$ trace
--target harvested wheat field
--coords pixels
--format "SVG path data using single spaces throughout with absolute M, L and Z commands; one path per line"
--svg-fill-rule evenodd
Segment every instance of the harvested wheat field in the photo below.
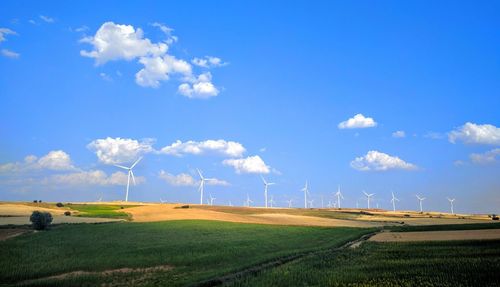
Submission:
M 370 241 L 383 242 L 402 242 L 425 241 L 439 241 L 462 240 L 489 240 L 500 239 L 500 229 L 485 229 L 483 230 L 465 230 L 443 231 L 434 231 L 412 232 L 385 232 L 377 234 L 369 239 Z
M 127 208 L 123 210 L 132 215 L 133 221 L 140 222 L 165 221 L 168 220 L 188 220 L 192 219 L 211 220 L 232 222 L 265 224 L 280 225 L 315 226 L 327 226 L 332 227 L 337 226 L 348 227 L 367 227 L 382 226 L 384 223 L 374 222 L 367 222 L 351 220 L 334 219 L 310 216 L 291 215 L 284 213 L 269 213 L 241 214 L 229 213 L 211 210 L 195 208 L 182 208 L 178 205 L 172 204 L 160 204 L 156 205 L 150 205 Z

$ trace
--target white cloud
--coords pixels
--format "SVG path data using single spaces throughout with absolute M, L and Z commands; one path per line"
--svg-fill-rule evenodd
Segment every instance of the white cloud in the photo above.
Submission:
M 111 75 L 110 77 L 108 74 L 107 74 L 103 72 L 102 71 L 99 75 L 103 80 L 108 81 L 112 81 Z
M 73 165 L 70 156 L 65 152 L 61 150 L 52 151 L 38 159 L 35 155 L 30 155 L 26 156 L 23 162 L 8 163 L 0 165 L 0 172 L 20 172 L 28 170 L 38 169 L 57 170 L 73 170 L 77 169 Z
M 362 128 L 366 128 L 375 127 L 377 124 L 374 120 L 373 118 L 367 117 L 361 114 L 356 114 L 354 117 L 342 122 L 338 124 L 338 128 L 341 129 L 349 129 Z
M 165 81 L 169 79 L 169 75 L 173 73 L 178 73 L 187 77 L 191 77 L 192 72 L 191 67 L 186 61 L 177 59 L 174 56 L 166 55 L 162 57 L 141 57 L 139 62 L 144 65 L 143 69 L 136 73 L 136 83 L 144 87 L 159 87 L 161 81 Z
M 239 157 L 243 155 L 246 150 L 242 144 L 237 142 L 219 139 L 219 140 L 192 141 L 192 140 L 184 142 L 178 140 L 170 145 L 162 148 L 160 151 L 160 153 L 177 156 L 182 156 L 188 154 L 197 155 L 201 155 L 209 153 L 215 153 L 231 157 Z
M 198 98 L 205 99 L 219 95 L 219 91 L 211 82 L 212 78 L 211 73 L 207 72 L 197 76 L 199 77 L 191 82 L 193 83 L 184 83 L 178 86 L 178 91 L 179 93 L 189 98 Z
M 234 159 L 227 159 L 222 162 L 224 165 L 233 167 L 237 173 L 255 173 L 266 174 L 270 172 L 270 167 L 266 165 L 264 161 L 257 155 L 253 156 L 250 156 L 246 158 Z
M 193 58 L 191 61 L 194 65 L 205 68 L 218 67 L 224 66 L 228 64 L 227 62 L 223 62 L 220 58 L 211 56 L 206 56 L 203 58 Z
M 48 23 L 53 23 L 54 21 L 54 19 L 50 17 L 42 15 L 40 15 L 39 18 L 44 21 Z
M 87 57 L 94 58 L 98 66 L 112 60 L 132 60 L 139 57 L 150 56 L 158 56 L 166 53 L 168 46 L 164 43 L 152 43 L 148 38 L 144 38 L 142 29 L 138 28 L 136 29 L 130 25 L 122 25 L 111 22 L 105 22 L 99 29 L 94 36 L 86 37 L 80 40 L 81 42 L 91 44 L 94 50 L 88 51 L 84 50 L 80 51 L 80 55 Z
M 20 54 L 10 50 L 6 49 L 2 49 L 0 52 L 3 56 L 14 59 L 16 59 L 20 57 Z
M 87 148 L 95 152 L 100 162 L 107 164 L 112 164 L 132 162 L 136 160 L 140 155 L 155 151 L 151 145 L 155 142 L 151 139 L 145 139 L 141 141 L 123 138 L 114 138 L 108 137 L 104 139 L 98 139 L 93 141 L 87 145 Z
M 152 26 L 157 27 L 168 37 L 162 42 L 154 43 L 149 39 L 144 37 L 143 31 L 139 28 L 135 28 L 131 25 L 122 25 L 111 22 L 105 22 L 98 30 L 94 36 L 86 37 L 80 40 L 83 43 L 87 43 L 93 46 L 91 51 L 81 50 L 80 54 L 85 57 L 94 58 L 96 65 L 102 65 L 109 61 L 118 60 L 136 60 L 144 66 L 135 75 L 135 80 L 138 85 L 145 87 L 151 87 L 155 88 L 159 87 L 162 81 L 166 81 L 170 79 L 171 75 L 178 74 L 182 83 L 178 88 L 179 93 L 189 98 L 208 98 L 218 95 L 219 91 L 212 82 L 212 77 L 210 73 L 205 73 L 198 76 L 194 75 L 191 64 L 185 61 L 167 53 L 169 46 L 177 41 L 177 37 L 171 35 L 172 29 L 160 23 L 153 23 Z M 219 58 L 213 57 L 206 57 L 207 65 L 220 66 L 225 64 Z
M 54 175 L 48 178 L 43 181 L 44 184 L 55 184 L 78 185 L 99 185 L 103 186 L 116 185 L 126 185 L 128 175 L 123 172 L 116 172 L 108 176 L 104 171 L 100 170 L 91 170 L 89 171 L 83 171 L 72 173 L 66 174 L 62 174 Z M 135 178 L 136 184 L 140 184 L 145 182 L 145 178 L 141 176 Z
M 424 136 L 424 138 L 427 138 L 437 140 L 442 139 L 446 136 L 444 134 L 436 132 L 427 132 Z
M 397 138 L 404 138 L 406 135 L 404 131 L 396 131 L 392 133 L 392 137 Z
M 404 161 L 398 157 L 389 155 L 381 152 L 375 151 L 370 151 L 364 156 L 355 158 L 350 164 L 352 168 L 362 171 L 385 171 L 391 169 L 416 170 L 417 166 L 413 164 Z
M 171 174 L 163 170 L 162 169 L 159 173 L 158 177 L 166 182 L 171 185 L 176 186 L 199 186 L 200 181 L 195 178 L 189 174 L 185 173 L 181 173 L 177 175 Z M 214 178 L 206 182 L 207 185 L 220 186 L 228 186 L 229 184 L 227 181 Z
M 161 170 L 158 176 L 161 180 L 162 179 L 171 185 L 176 186 L 196 186 L 198 183 L 192 176 L 186 173 L 181 173 L 177 175 L 174 175 L 164 171 L 165 170 Z
M 74 30 L 76 32 L 84 32 L 90 29 L 89 28 L 89 27 L 85 25 L 79 27 Z
M 448 138 L 451 143 L 454 143 L 458 141 L 461 141 L 467 144 L 481 144 L 496 145 L 500 145 L 500 128 L 494 126 L 489 124 L 478 125 L 473 123 L 467 122 L 462 126 L 452 131 L 448 134 Z
M 0 28 L 0 43 L 6 41 L 6 39 L 5 35 L 16 35 L 18 34 L 14 31 L 10 29 L 6 28 Z
M 500 148 L 496 148 L 481 154 L 476 153 L 470 154 L 470 158 L 473 163 L 481 164 L 485 164 L 494 163 L 500 158 Z

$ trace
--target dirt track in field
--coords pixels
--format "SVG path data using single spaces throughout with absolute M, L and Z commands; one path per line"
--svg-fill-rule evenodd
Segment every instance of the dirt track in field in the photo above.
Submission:
M 180 206 L 173 204 L 161 204 L 157 205 L 152 205 L 127 208 L 122 211 L 132 214 L 133 220 L 137 222 L 163 221 L 168 220 L 187 220 L 191 219 L 212 220 L 233 222 L 281 225 L 316 226 L 334 227 L 337 226 L 366 227 L 381 226 L 382 224 L 374 222 L 368 222 L 349 220 L 323 218 L 321 217 L 270 213 L 250 214 L 238 214 L 221 212 L 217 211 L 194 208 L 174 208 Z
M 464 230 L 442 231 L 433 231 L 411 232 L 386 232 L 380 233 L 370 238 L 369 241 L 384 242 L 404 242 L 427 241 L 439 241 L 462 240 L 485 240 L 500 239 L 500 229 L 485 229 L 483 230 Z

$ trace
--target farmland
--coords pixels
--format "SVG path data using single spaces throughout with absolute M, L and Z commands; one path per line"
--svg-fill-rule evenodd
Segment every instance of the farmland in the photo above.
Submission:
M 92 286 L 108 283 L 115 285 L 126 285 L 133 281 L 135 286 L 150 285 L 183 286 L 219 276 L 288 255 L 340 246 L 346 242 L 357 238 L 374 229 L 305 227 L 299 227 L 243 224 L 209 221 L 172 221 L 168 222 L 142 223 L 124 223 L 61 225 L 47 231 L 21 235 L 15 238 L 0 242 L 0 280 L 6 287 L 15 284 L 26 286 L 48 285 L 55 286 Z M 143 272 L 133 272 L 134 268 L 151 268 L 146 277 Z M 109 270 L 118 270 L 125 268 L 133 271 L 116 273 Z
M 226 286 L 376 286 L 499 286 L 500 280 L 498 273 L 500 266 L 500 240 L 496 241 L 465 241 L 443 242 L 395 243 L 383 243 L 367 242 L 355 249 L 346 249 L 338 252 L 332 251 L 315 254 L 294 262 L 264 272 L 254 277 L 247 277 Z

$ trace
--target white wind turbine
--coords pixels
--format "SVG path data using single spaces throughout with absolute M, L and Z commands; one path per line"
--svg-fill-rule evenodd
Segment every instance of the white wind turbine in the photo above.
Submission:
M 338 190 L 335 194 L 337 197 L 337 203 L 339 210 L 341 207 L 341 199 L 340 201 L 341 197 L 343 200 L 344 198 L 340 190 L 340 185 L 338 186 Z
M 128 197 L 130 181 L 130 179 L 131 177 L 135 186 L 136 184 L 136 183 L 134 175 L 132 170 L 138 163 L 142 158 L 141 156 L 140 158 L 135 161 L 130 167 L 126 167 L 121 165 L 116 165 L 115 163 L 115 166 L 126 170 L 128 171 L 127 185 L 126 190 L 126 196 L 125 201 L 128 202 Z
M 394 193 L 392 192 L 391 191 L 392 197 L 391 202 L 393 206 L 393 210 L 394 212 L 396 211 L 395 202 L 398 201 L 399 201 L 399 199 L 395 197 Z
M 451 214 L 454 215 L 454 204 L 455 198 L 452 199 L 447 197 L 447 200 L 450 202 L 451 206 Z
M 261 178 L 264 184 L 265 190 L 264 188 L 265 194 L 265 206 L 267 209 L 268 205 L 268 195 L 267 197 L 268 192 L 268 188 L 270 185 L 274 185 L 276 183 L 273 183 L 269 182 L 269 183 L 265 180 L 263 176 L 261 176 Z
M 230 200 L 228 205 L 231 207 L 233 206 L 232 202 Z
M 307 208 L 307 195 L 309 194 L 308 183 L 306 180 L 304 188 L 303 188 L 300 190 L 304 192 L 304 208 Z
M 212 197 L 211 193 L 210 195 L 209 193 L 209 205 L 211 205 L 212 207 L 214 200 L 217 198 Z
M 421 197 L 418 195 L 416 195 L 417 199 L 418 199 L 420 208 L 420 212 L 423 212 L 422 204 L 423 200 L 427 199 L 425 197 Z
M 373 193 L 369 194 L 364 191 L 363 192 L 367 199 L 367 206 L 369 210 L 370 208 L 370 201 L 372 197 L 372 196 L 376 195 Z
M 309 207 L 312 208 L 313 208 L 313 204 L 314 200 L 314 199 L 308 201 L 309 203 Z
M 168 201 L 166 200 L 162 200 L 164 199 L 160 198 L 160 202 L 162 203 L 166 203 Z
M 332 204 L 331 200 L 329 200 L 327 206 L 327 208 L 332 208 Z
M 97 201 L 98 202 L 102 202 L 103 196 L 101 193 Z
M 203 203 L 203 198 L 204 186 L 206 181 L 212 181 L 216 179 L 212 178 L 205 178 L 202 174 L 202 173 L 198 168 L 197 171 L 200 177 L 200 184 L 198 189 L 200 192 L 200 205 L 204 204 Z
M 292 208 L 293 203 L 293 199 L 289 199 L 291 200 L 286 200 L 287 204 L 288 204 L 288 208 Z
M 275 202 L 272 195 L 271 196 L 269 202 L 271 208 L 273 208 L 273 206 Z
M 250 203 L 254 203 L 253 202 L 250 198 L 248 194 L 247 195 L 247 199 L 245 201 L 245 205 L 246 207 L 250 207 Z

